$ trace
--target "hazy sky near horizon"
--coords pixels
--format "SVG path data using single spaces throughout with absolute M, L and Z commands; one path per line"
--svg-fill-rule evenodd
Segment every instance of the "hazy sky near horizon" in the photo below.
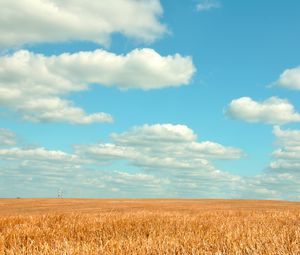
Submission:
M 111 0 L 93 1 L 23 0 L 17 1 L 1 0 L 0 5 L 0 197 L 55 197 L 60 189 L 66 197 L 174 197 L 279 199 L 300 200 L 300 29 L 300 2 L 296 0 L 254 0 L 250 1 L 208 0 L 167 1 L 151 0 Z

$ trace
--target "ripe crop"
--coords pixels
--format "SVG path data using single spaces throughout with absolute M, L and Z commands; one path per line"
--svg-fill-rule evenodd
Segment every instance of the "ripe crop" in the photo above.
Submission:
M 65 201 L 52 200 L 46 211 L 39 209 L 34 210 L 34 205 L 42 207 L 38 199 L 20 214 L 16 209 L 10 209 L 9 215 L 4 212 L 4 202 L 0 203 L 0 254 L 95 254 L 228 254 L 300 254 L 300 212 L 297 203 L 271 202 L 261 202 L 207 200 L 203 202 L 199 201 L 169 200 L 126 200 L 122 201 L 104 200 L 80 200 L 80 206 L 74 201 L 66 200 L 68 205 L 63 206 Z M 53 207 L 61 204 L 61 211 L 51 212 L 51 203 Z

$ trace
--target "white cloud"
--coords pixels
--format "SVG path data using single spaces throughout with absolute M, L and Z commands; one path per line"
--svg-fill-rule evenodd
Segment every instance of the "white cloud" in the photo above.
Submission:
M 299 194 L 300 190 L 300 152 L 299 148 L 300 136 L 300 130 L 281 129 L 278 125 L 272 129 L 276 139 L 275 148 L 272 154 L 272 160 L 267 168 L 260 174 L 252 177 L 242 178 L 235 184 L 239 187 L 236 194 L 243 198 L 266 199 L 271 199 L 299 200 L 300 198 Z
M 17 147 L 0 149 L 0 186 L 1 194 L 9 196 L 48 196 L 55 196 L 58 188 L 63 187 L 65 196 L 95 197 L 188 197 L 278 199 L 299 200 L 300 184 L 300 156 L 299 152 L 300 130 L 283 130 L 276 125 L 273 130 L 277 141 L 273 154 L 273 160 L 264 173 L 251 177 L 235 176 L 220 170 L 214 166 L 213 159 L 234 159 L 243 156 L 240 150 L 210 142 L 197 142 L 196 132 L 183 125 L 157 124 L 136 127 L 126 132 L 112 135 L 113 143 L 82 145 L 75 145 L 73 154 L 57 150 L 48 150 L 44 148 L 21 148 Z M 141 138 L 145 138 L 146 143 L 135 143 L 134 134 Z M 158 138 L 166 137 L 160 143 Z M 175 139 L 175 134 L 179 135 L 179 139 Z M 195 146 L 198 151 L 192 151 Z M 118 137 L 122 138 L 118 144 Z M 19 183 L 23 183 L 20 190 Z
M 126 55 L 118 55 L 102 50 L 97 50 L 93 52 L 82 52 L 71 54 L 63 54 L 59 56 L 53 56 L 44 60 L 49 71 L 74 82 L 79 83 L 95 83 L 107 86 L 115 86 L 121 89 L 137 88 L 146 90 L 163 88 L 168 87 L 175 87 L 188 84 L 195 72 L 195 68 L 192 61 L 191 57 L 184 57 L 179 54 L 166 56 L 162 56 L 152 49 L 146 48 L 134 50 Z
M 244 121 L 253 123 L 260 122 L 270 124 L 284 124 L 292 122 L 300 122 L 300 114 L 295 111 L 294 107 L 288 100 L 275 97 L 272 97 L 262 102 L 255 101 L 248 97 L 243 97 L 238 99 L 232 100 L 226 112 L 228 116 L 235 119 L 239 119 Z
M 1 128 L 0 129 L 0 145 L 15 145 L 16 143 L 17 138 L 16 137 L 15 133 L 7 129 Z
M 242 151 L 238 149 L 230 147 L 226 147 L 220 144 L 208 141 L 204 141 L 204 142 L 197 143 L 199 142 L 194 142 L 185 148 L 192 153 L 194 153 L 199 155 L 203 155 L 207 158 L 210 158 L 215 159 L 213 158 L 220 159 L 238 159 L 242 157 L 243 155 Z
M 255 176 L 247 181 L 245 184 L 245 194 L 249 194 L 250 190 L 253 190 L 253 196 L 256 197 L 279 199 L 299 200 L 300 172 L 300 149 L 299 145 L 300 139 L 300 130 L 291 130 L 289 129 L 283 130 L 278 126 L 276 126 L 272 129 L 276 139 L 275 148 L 272 154 L 273 159 L 263 174 Z
M 27 160 L 44 161 L 44 160 L 49 161 L 58 161 L 65 162 L 74 161 L 74 162 L 78 159 L 76 155 L 71 155 L 67 153 L 60 151 L 48 150 L 44 148 L 27 148 L 29 149 L 16 147 L 14 148 L 4 149 L 0 149 L 0 158 L 3 160 L 19 160 L 23 159 Z
M 8 149 L 0 149 L 0 181 L 4 182 L 0 186 L 1 194 L 29 196 L 55 196 L 58 188 L 63 187 L 65 196 L 92 197 L 176 197 L 245 198 L 278 199 L 299 199 L 300 171 L 300 157 L 299 152 L 300 130 L 282 130 L 279 126 L 274 127 L 274 133 L 277 141 L 273 156 L 274 160 L 263 174 L 251 177 L 235 176 L 217 169 L 213 163 L 213 159 L 235 159 L 242 156 L 241 150 L 210 142 L 197 142 L 197 137 L 194 131 L 183 125 L 156 124 L 136 127 L 126 132 L 112 135 L 113 143 L 82 145 L 75 145 L 73 154 L 57 150 L 48 150 L 44 148 L 23 148 L 15 147 Z M 137 143 L 134 135 L 147 141 L 144 143 Z M 16 184 L 23 183 L 22 189 Z
M 300 130 L 283 130 L 278 126 L 273 127 L 273 132 L 277 140 L 276 143 L 278 147 L 272 154 L 272 155 L 275 160 L 270 164 L 270 168 L 274 170 L 279 170 L 288 172 L 290 170 L 299 170 L 300 164 Z M 300 178 L 300 171 L 299 176 Z
M 75 154 L 80 157 L 94 161 L 98 165 L 106 164 L 107 166 L 127 162 L 129 168 L 139 169 L 134 174 L 135 176 L 128 175 L 126 188 L 121 186 L 120 190 L 133 190 L 133 196 L 144 194 L 146 188 L 136 187 L 137 174 L 142 173 L 147 175 L 148 182 L 147 187 L 153 187 L 153 193 L 161 197 L 220 197 L 228 195 L 228 189 L 235 194 L 241 178 L 220 171 L 214 166 L 212 161 L 216 159 L 237 159 L 243 156 L 242 151 L 236 148 L 228 147 L 212 142 L 197 142 L 197 136 L 193 130 L 184 125 L 161 124 L 145 125 L 133 128 L 125 132 L 111 135 L 114 144 L 101 144 L 78 145 L 74 146 Z M 122 183 L 125 181 L 123 177 L 118 183 Z M 145 196 L 152 196 L 147 192 Z M 127 172 L 123 174 L 127 177 Z
M 121 144 L 137 146 L 138 145 L 142 145 L 162 143 L 180 143 L 196 141 L 197 137 L 193 130 L 184 125 L 161 124 L 147 125 L 135 127 L 129 131 L 121 134 L 112 134 L 111 136 L 114 141 Z
M 274 85 L 285 88 L 296 90 L 300 90 L 300 67 L 295 67 L 297 68 L 288 69 L 284 71 L 276 82 L 274 82 Z
M 207 11 L 213 9 L 221 8 L 222 6 L 220 2 L 215 0 L 201 0 L 197 5 L 196 7 L 197 11 Z
M 300 146 L 300 130 L 294 130 L 286 129 L 288 130 L 283 130 L 278 126 L 274 126 L 273 131 L 273 133 L 277 139 L 277 144 L 278 142 L 280 146 L 281 145 L 286 147 L 290 146 L 294 146 L 296 147 Z
M 130 173 L 126 171 L 116 170 L 109 170 L 103 169 L 102 164 L 97 164 L 93 161 L 81 153 L 73 154 L 68 153 L 58 150 L 49 150 L 43 147 L 31 148 L 12 147 L 8 148 L 0 149 L 0 178 L 1 184 L 0 186 L 1 194 L 11 196 L 36 196 L 55 196 L 58 188 L 63 188 L 65 196 L 72 196 L 97 197 L 101 196 L 110 197 L 114 196 L 115 193 L 117 197 L 142 196 L 147 196 L 151 197 L 166 194 L 164 186 L 169 184 L 168 179 L 163 177 L 151 175 L 140 171 L 136 173 Z M 122 149 L 117 146 L 109 144 L 104 144 L 102 150 L 111 161 L 115 157 L 122 156 Z M 101 148 L 94 153 L 101 153 Z M 91 165 L 98 170 L 90 169 Z M 22 191 L 19 185 L 22 181 Z M 5 133 L 12 132 L 5 129 Z M 142 192 L 137 195 L 137 190 Z
M 118 146 L 120 145 L 105 143 L 107 144 L 101 144 L 79 145 L 75 145 L 73 146 L 76 153 L 76 154 L 93 159 L 99 162 L 101 161 L 104 165 L 110 163 L 115 160 L 121 159 L 125 159 L 134 158 L 138 153 L 132 148 L 127 147 L 123 146 Z
M 222 197 L 235 194 L 239 187 L 240 177 L 236 177 L 218 170 L 211 162 L 215 159 L 235 159 L 243 156 L 240 150 L 210 142 L 197 142 L 197 137 L 193 130 L 183 125 L 158 124 L 136 127 L 122 134 L 112 136 L 115 143 L 80 145 L 74 145 L 72 154 L 57 150 L 48 150 L 44 148 L 22 148 L 16 147 L 8 149 L 0 149 L 0 163 L 1 167 L 0 180 L 5 180 L 5 190 L 0 191 L 11 195 L 15 191 L 31 195 L 48 196 L 50 191 L 54 192 L 55 197 L 57 188 L 64 187 L 67 196 L 102 197 L 189 197 L 193 196 L 200 197 Z M 135 134 L 140 138 L 145 138 L 147 143 L 136 143 Z M 17 186 L 22 184 L 22 190 Z
M 76 153 L 93 159 L 102 162 L 110 162 L 113 160 L 128 160 L 132 165 L 159 170 L 166 169 L 203 169 L 209 168 L 209 161 L 215 159 L 237 159 L 243 156 L 242 151 L 236 148 L 228 147 L 215 143 L 207 141 L 201 142 L 196 141 L 197 137 L 191 129 L 184 125 L 158 124 L 146 125 L 134 128 L 129 131 L 119 134 L 112 134 L 111 136 L 115 144 L 110 144 L 78 145 L 74 147 Z
M 79 40 L 90 41 L 106 45 L 109 43 L 111 34 L 116 33 L 120 33 L 128 37 L 146 42 L 152 42 L 166 33 L 166 27 L 159 20 L 163 13 L 159 0 L 107 0 L 84 2 L 86 1 L 68 0 L 63 1 L 55 0 L 21 0 L 17 1 L 1 0 L 0 5 L 0 46 L 16 46 L 28 43 L 55 42 L 60 42 L 74 40 Z
M 106 113 L 96 113 L 87 115 L 83 109 L 73 106 L 72 102 L 55 97 L 45 98 L 34 100 L 24 101 L 23 105 L 19 105 L 17 110 L 23 112 L 23 119 L 27 121 L 38 122 L 66 122 L 74 124 L 90 124 L 96 122 L 105 122 L 109 123 L 113 121 L 112 116 Z
M 106 86 L 115 86 L 121 89 L 138 88 L 147 90 L 188 84 L 195 70 L 194 66 L 190 57 L 183 57 L 178 54 L 164 57 L 150 49 L 141 49 L 132 51 L 126 55 L 118 55 L 102 50 L 98 50 L 91 52 L 82 52 L 71 54 L 65 54 L 49 57 L 39 54 L 32 53 L 24 50 L 17 52 L 10 56 L 2 56 L 0 59 L 0 105 L 18 112 L 26 120 L 41 122 L 67 122 L 77 124 L 89 124 L 93 122 L 112 122 L 113 120 L 109 114 L 103 113 L 86 114 L 83 109 L 73 106 L 72 102 L 61 98 L 66 94 L 80 91 L 88 89 L 90 83 Z

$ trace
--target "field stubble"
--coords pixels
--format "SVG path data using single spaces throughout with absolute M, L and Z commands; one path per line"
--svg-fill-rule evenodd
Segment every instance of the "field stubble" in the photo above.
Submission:
M 300 215 L 299 204 L 295 203 L 263 201 L 189 200 L 67 200 L 25 200 L 0 200 L 0 254 L 50 254 L 117 254 L 240 254 L 275 254 L 300 254 Z

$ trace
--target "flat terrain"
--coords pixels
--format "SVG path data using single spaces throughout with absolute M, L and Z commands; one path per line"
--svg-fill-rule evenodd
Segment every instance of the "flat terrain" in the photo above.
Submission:
M 300 210 L 300 203 L 296 202 L 278 201 L 243 200 L 193 199 L 111 199 L 0 199 L 0 215 L 17 215 L 55 213 L 89 213 L 112 212 L 134 212 L 143 211 L 176 212 L 187 212 L 194 213 L 206 211 L 232 210 L 236 211 L 251 210 L 268 211 L 273 210 L 273 211 Z
M 0 199 L 0 254 L 79 254 L 195 254 L 249 254 L 253 255 L 274 254 L 300 254 L 300 203 L 280 201 L 228 200 L 221 200 L 133 199 Z

